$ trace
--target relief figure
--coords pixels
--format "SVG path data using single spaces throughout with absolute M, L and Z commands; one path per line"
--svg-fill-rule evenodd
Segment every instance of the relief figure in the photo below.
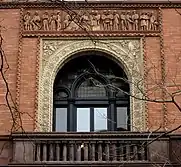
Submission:
M 27 12 L 24 16 L 23 21 L 24 19 L 24 29 L 28 31 L 32 30 L 31 17 L 30 12 Z
M 83 28 L 87 29 L 85 30 L 90 30 L 90 20 L 88 15 L 85 14 L 87 13 L 83 13 L 81 17 L 80 18 L 79 24 L 81 24 Z
M 43 30 L 48 31 L 49 31 L 49 17 L 48 12 L 45 12 L 42 17 L 43 29 Z
M 110 11 L 104 11 L 103 15 L 102 16 L 103 26 L 104 30 L 112 30 L 113 22 L 113 16 L 110 12 L 109 14 Z
M 97 12 L 99 11 L 92 11 L 91 16 L 90 14 L 91 27 L 93 31 L 97 31 L 101 29 L 100 26 L 100 21 L 101 15 Z
M 120 16 L 121 22 L 121 30 L 126 30 L 127 29 L 126 26 L 126 19 L 125 12 L 122 12 Z
M 115 12 L 114 10 L 113 15 L 113 30 L 119 30 L 119 15 L 116 10 Z
M 140 22 L 141 30 L 147 30 L 148 28 L 148 19 L 149 19 L 147 15 L 148 14 L 144 12 L 144 13 L 141 14 L 140 18 Z
M 126 26 L 127 30 L 132 30 L 133 24 L 132 16 L 131 15 L 129 11 L 128 11 L 126 15 Z
M 69 20 L 71 20 L 70 15 L 66 15 L 63 22 L 63 28 L 66 29 L 69 27 L 71 21 Z
M 31 21 L 33 30 L 36 30 L 34 31 L 39 30 L 41 29 L 41 19 L 37 11 L 36 11 Z
M 133 25 L 133 30 L 139 30 L 139 16 L 136 12 L 136 10 L 134 10 L 132 15 Z
M 61 13 L 59 12 L 57 12 L 57 31 L 60 31 L 62 27 L 61 26 Z
M 153 12 L 151 12 L 150 15 L 150 19 L 149 30 L 157 30 L 158 22 L 157 23 L 156 17 L 155 17 Z
M 55 31 L 57 30 L 56 26 L 57 27 L 56 19 L 57 21 L 57 17 L 54 12 L 53 14 L 52 12 L 50 20 L 50 30 Z

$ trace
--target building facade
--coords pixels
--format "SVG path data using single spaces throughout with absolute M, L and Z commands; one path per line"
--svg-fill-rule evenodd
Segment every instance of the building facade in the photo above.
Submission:
M 1 49 L 0 106 L 0 144 L 2 148 L 0 154 L 0 164 L 14 166 L 41 166 L 45 165 L 50 166 L 99 166 L 103 165 L 110 166 L 151 166 L 156 165 L 179 166 L 180 162 L 179 143 L 180 145 L 181 91 L 181 73 L 180 68 L 181 54 L 181 3 L 175 1 L 151 2 L 138 2 L 134 1 L 118 2 L 86 2 L 32 1 L 28 2 L 20 1 L 0 1 L 1 33 L 2 38 Z

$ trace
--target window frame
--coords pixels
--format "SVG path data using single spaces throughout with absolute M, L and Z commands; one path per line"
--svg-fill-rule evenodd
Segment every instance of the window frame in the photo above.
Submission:
M 81 97 L 83 98 L 77 97 L 77 92 L 79 88 L 80 85 L 85 82 L 85 79 L 91 77 L 98 81 L 104 85 L 110 84 L 110 80 L 103 75 L 99 75 L 92 73 L 83 73 L 79 75 L 78 75 L 72 83 L 70 88 L 64 87 L 56 87 L 56 89 L 54 89 L 54 93 L 58 90 L 62 90 L 63 92 L 67 92 L 67 98 L 63 98 L 58 100 L 54 99 L 53 102 L 54 110 L 52 111 L 55 112 L 55 108 L 63 108 L 67 107 L 67 132 L 76 132 L 77 126 L 77 108 L 91 108 L 95 106 L 99 106 L 101 108 L 108 108 L 107 113 L 108 119 L 110 119 L 113 121 L 108 121 L 107 124 L 108 131 L 117 131 L 117 107 L 127 107 L 127 117 L 128 115 L 127 124 L 127 128 L 128 132 L 131 128 L 130 127 L 130 100 L 128 95 L 125 95 L 120 97 L 116 97 L 116 93 L 108 88 L 109 87 L 105 86 L 106 96 L 104 97 Z M 57 130 L 56 129 L 55 124 L 56 119 L 57 118 L 53 118 L 53 131 Z M 127 82 L 128 88 L 130 91 L 129 85 Z M 55 113 L 54 112 L 53 117 L 55 117 Z M 61 77 L 57 75 L 59 79 Z M 91 130 L 93 131 L 93 127 Z
M 120 107 L 127 107 L 127 117 L 128 115 L 127 122 L 127 130 L 130 131 L 130 110 L 129 103 L 126 98 L 118 101 L 111 99 L 100 99 L 102 100 L 94 99 L 85 100 L 75 99 L 77 98 L 69 100 L 65 101 L 66 100 L 59 101 L 54 103 L 54 107 L 53 124 L 53 131 L 56 131 L 56 108 L 67 108 L 67 132 L 74 131 L 72 132 L 76 132 L 77 130 L 77 108 L 107 108 L 107 117 L 113 121 L 107 121 L 107 131 L 117 131 L 117 108 Z M 92 132 L 93 131 L 93 127 L 90 131 Z M 70 120 L 70 119 L 74 121 L 73 122 L 71 121 Z M 91 119 L 90 122 L 91 124 Z M 70 117 L 71 115 L 71 119 Z

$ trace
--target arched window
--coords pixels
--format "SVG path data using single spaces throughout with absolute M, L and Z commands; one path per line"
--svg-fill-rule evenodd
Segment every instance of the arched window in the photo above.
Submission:
M 106 131 L 123 131 L 130 130 L 129 98 L 129 85 L 127 81 L 127 78 L 123 70 L 115 61 L 107 57 L 111 56 L 101 53 L 95 52 L 91 53 L 85 52 L 80 55 L 75 55 L 75 58 L 68 61 L 58 73 L 54 83 L 54 105 L 53 128 L 54 131 L 62 132 L 73 131 L 77 132 Z

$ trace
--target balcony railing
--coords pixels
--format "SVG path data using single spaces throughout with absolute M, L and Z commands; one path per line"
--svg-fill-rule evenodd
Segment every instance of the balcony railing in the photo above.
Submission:
M 18 133 L 13 134 L 13 163 L 22 163 L 26 164 L 30 163 L 37 164 L 60 164 L 65 165 L 74 164 L 92 164 L 120 164 L 128 162 L 131 163 L 145 162 L 146 163 L 152 162 L 157 163 L 163 163 L 169 161 L 170 155 L 169 156 L 170 137 L 162 134 L 163 133 L 153 133 L 117 132 L 103 132 L 99 133 L 28 133 L 24 134 Z

